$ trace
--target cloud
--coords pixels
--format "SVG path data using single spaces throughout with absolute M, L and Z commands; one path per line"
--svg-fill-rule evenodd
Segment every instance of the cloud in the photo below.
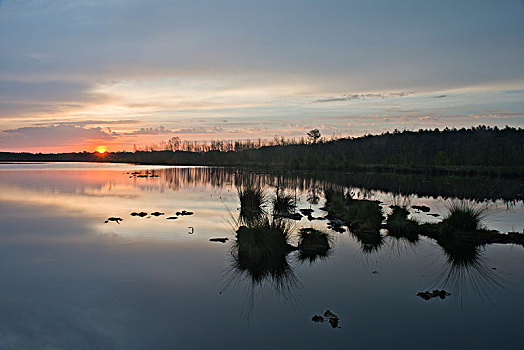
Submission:
M 503 5 L 487 1 L 476 7 L 460 2 L 429 0 L 418 6 L 382 0 L 375 2 L 336 1 L 325 7 L 317 2 L 290 1 L 246 2 L 225 5 L 221 2 L 165 1 L 32 0 L 2 2 L 0 14 L 0 130 L 27 127 L 80 127 L 70 132 L 81 136 L 88 130 L 112 125 L 126 142 L 152 142 L 166 132 L 187 133 L 203 138 L 209 133 L 220 139 L 221 131 L 214 126 L 228 126 L 222 133 L 225 138 L 262 123 L 268 130 L 259 134 L 289 133 L 279 123 L 318 126 L 313 120 L 324 119 L 327 126 L 349 121 L 358 127 L 355 115 L 367 119 L 369 114 L 404 114 L 413 117 L 432 115 L 442 123 L 450 123 L 443 114 L 466 115 L 470 124 L 469 114 L 501 113 L 522 111 L 524 75 L 522 64 L 524 45 L 519 35 L 524 29 L 520 2 Z M 60 129 L 39 129 L 41 134 L 56 134 Z M 137 120 L 136 125 L 120 125 L 120 120 Z M 510 96 L 499 91 L 517 88 Z M 402 128 L 402 122 L 397 118 L 394 127 Z M 11 133 L 1 133 L 2 137 L 13 138 Z M 90 123 L 96 119 L 116 121 Z M 405 98 L 409 93 L 416 90 L 416 96 Z M 523 124 L 516 116 L 513 124 Z M 163 125 L 164 129 L 149 127 Z
M 25 82 L 6 80 L 0 79 L 0 103 L 4 108 L 0 109 L 0 119 L 11 118 L 15 116 L 25 118 L 29 116 L 48 114 L 61 114 L 85 108 L 95 104 L 103 104 L 110 101 L 114 102 L 115 97 L 93 91 L 93 84 L 87 81 L 83 82 L 75 81 L 60 81 L 54 80 L 39 82 Z
M 40 61 L 48 61 L 53 56 L 45 53 L 30 53 L 25 55 L 26 56 L 35 60 Z
M 346 95 L 339 97 L 332 97 L 328 98 L 318 99 L 314 102 L 318 103 L 333 102 L 349 101 L 373 98 L 385 98 L 402 97 L 414 94 L 414 92 L 392 92 L 390 93 L 376 93 L 356 94 Z
M 33 102 L 46 102 L 83 101 L 98 100 L 102 95 L 96 94 L 91 91 L 93 85 L 89 82 L 61 81 L 56 80 L 40 82 L 22 82 L 16 81 L 0 80 L 0 101 L 13 103 L 18 102 L 26 103 L 30 101 Z
M 524 118 L 524 112 L 511 113 L 507 112 L 505 113 L 498 113 L 478 114 L 471 114 L 470 116 L 475 119 L 481 119 L 485 120 L 496 119 L 515 119 Z
M 72 125 L 59 125 L 57 126 L 27 127 L 23 127 L 15 129 L 11 129 L 0 132 L 0 148 L 5 149 L 20 149 L 38 146 L 41 147 L 63 147 L 80 145 L 100 141 L 100 142 L 113 140 L 117 135 L 105 131 L 100 128 L 84 128 Z
M 123 135 L 158 135 L 174 133 L 174 131 L 170 129 L 166 128 L 162 126 L 158 126 L 160 127 L 141 128 L 138 130 L 130 132 L 124 133 L 121 134 Z
M 223 132 L 225 130 L 221 127 L 217 126 L 209 128 L 204 127 L 186 128 L 180 129 L 175 131 L 176 133 L 185 134 L 214 134 Z
M 126 120 L 96 120 L 74 121 L 50 121 L 35 123 L 34 126 L 76 126 L 83 127 L 91 125 L 115 125 L 134 124 L 141 123 L 136 120 L 124 119 Z

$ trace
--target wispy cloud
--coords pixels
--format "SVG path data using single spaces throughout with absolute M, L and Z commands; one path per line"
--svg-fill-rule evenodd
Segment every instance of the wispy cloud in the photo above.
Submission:
M 524 111 L 523 41 L 517 33 L 524 32 L 520 2 L 508 2 L 505 6 L 485 0 L 481 6 L 472 7 L 466 2 L 428 0 L 415 7 L 403 2 L 395 3 L 385 0 L 370 2 L 335 1 L 326 6 L 297 0 L 257 2 L 243 2 L 241 7 L 217 2 L 202 3 L 186 0 L 173 2 L 125 1 L 84 0 L 73 1 L 34 1 L 3 1 L 0 13 L 0 129 L 2 149 L 23 143 L 37 150 L 40 145 L 77 141 L 77 150 L 82 150 L 88 137 L 110 138 L 111 145 L 129 149 L 132 144 L 154 143 L 172 133 L 194 139 L 244 137 L 301 136 L 309 128 L 319 128 L 321 123 L 340 134 L 374 132 L 412 125 L 416 127 L 458 125 L 489 122 L 522 126 L 522 115 L 500 120 L 493 116 Z M 419 119 L 430 115 L 434 120 Z
M 207 127 L 209 128 L 203 127 L 185 128 L 179 129 L 175 131 L 176 133 L 185 134 L 215 134 L 223 132 L 224 130 L 223 128 L 219 126 L 214 126 L 216 127 Z
M 95 120 L 73 121 L 55 121 L 57 120 L 40 122 L 33 124 L 36 126 L 74 126 L 83 127 L 93 125 L 129 125 L 141 123 L 137 120 L 125 119 L 123 120 Z
M 25 56 L 33 59 L 39 61 L 48 61 L 51 57 L 52 59 L 52 55 L 44 53 L 40 53 L 39 52 L 35 53 L 29 53 L 25 55 Z
M 314 102 L 318 103 L 333 102 L 337 102 L 357 100 L 366 99 L 378 98 L 382 99 L 387 98 L 402 97 L 415 94 L 411 91 L 409 92 L 400 92 L 380 93 L 376 93 L 354 94 L 345 95 L 338 97 L 331 97 L 320 99 L 315 100 Z
M 96 128 L 84 128 L 72 125 L 61 125 L 57 126 L 25 127 L 0 131 L 0 148 L 5 149 L 16 149 L 33 147 L 37 145 L 41 147 L 46 147 L 50 146 L 57 147 L 63 147 L 80 145 L 84 145 L 88 143 L 109 141 L 114 139 L 117 135 L 98 127 Z
M 169 129 L 162 126 L 158 126 L 160 127 L 141 128 L 138 130 L 133 131 L 124 133 L 121 134 L 123 135 L 158 135 L 174 133 L 174 131 Z

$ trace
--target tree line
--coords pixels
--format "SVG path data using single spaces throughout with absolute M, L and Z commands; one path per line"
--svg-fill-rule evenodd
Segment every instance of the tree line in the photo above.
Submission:
M 344 138 L 327 140 L 314 131 L 308 138 L 294 139 L 277 138 L 267 141 L 215 141 L 198 145 L 175 138 L 167 141 L 157 148 L 138 150 L 131 152 L 118 152 L 101 155 L 93 153 L 34 154 L 24 153 L 0 153 L 0 160 L 35 161 L 90 161 L 125 162 L 149 164 L 233 166 L 283 170 L 368 170 L 390 172 L 435 172 L 461 169 L 466 172 L 498 173 L 502 170 L 518 176 L 524 175 L 524 129 L 511 127 L 499 128 L 482 125 L 477 127 L 457 129 L 421 129 L 417 131 L 397 131 L 352 138 Z

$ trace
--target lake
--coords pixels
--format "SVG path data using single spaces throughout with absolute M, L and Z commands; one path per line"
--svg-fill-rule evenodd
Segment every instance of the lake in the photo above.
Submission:
M 291 246 L 297 246 L 299 228 L 313 228 L 329 233 L 330 249 L 324 254 L 302 256 L 300 251 L 290 251 L 271 261 L 240 259 L 242 245 L 236 241 L 240 206 L 238 189 L 253 185 L 262 188 L 268 200 L 274 197 L 277 189 L 295 198 L 299 209 L 313 209 L 313 218 L 325 217 L 323 188 L 333 185 L 350 191 L 355 197 L 378 200 L 386 214 L 391 204 L 405 203 L 414 206 L 427 206 L 429 211 L 411 210 L 411 217 L 423 222 L 439 222 L 452 201 L 467 201 L 488 208 L 484 224 L 493 230 L 523 232 L 524 222 L 521 180 L 484 179 L 328 173 L 279 176 L 220 168 L 144 166 L 119 164 L 59 163 L 8 163 L 0 165 L 0 349 L 308 349 L 317 348 L 344 349 L 427 348 L 524 349 L 520 322 L 524 309 L 524 247 L 496 244 L 479 247 L 441 246 L 429 238 L 405 239 L 389 236 L 383 229 L 379 240 L 368 241 L 348 231 L 338 232 L 328 228 L 328 220 L 285 220 Z M 313 315 L 322 315 L 327 308 L 339 317 L 338 329 L 327 322 L 312 322 Z M 416 293 L 444 289 L 449 295 L 424 300 Z M 209 241 L 213 238 L 229 238 L 225 243 Z M 110 217 L 123 219 L 105 223 Z M 183 209 L 194 214 L 182 216 Z M 130 214 L 145 212 L 145 217 Z

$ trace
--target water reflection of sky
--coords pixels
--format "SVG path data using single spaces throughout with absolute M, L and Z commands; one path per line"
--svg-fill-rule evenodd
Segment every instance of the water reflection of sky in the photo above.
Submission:
M 520 314 L 524 311 L 519 302 L 523 292 L 523 247 L 495 245 L 457 255 L 455 247 L 442 247 L 427 238 L 414 243 L 386 236 L 380 248 L 365 254 L 356 238 L 349 234 L 332 233 L 334 248 L 329 257 L 314 263 L 301 263 L 293 252 L 287 258 L 299 283 L 292 298 L 285 299 L 273 290 L 271 284 L 263 284 L 254 289 L 245 280 L 225 289 L 231 266 L 231 241 L 225 244 L 209 242 L 210 237 L 234 237 L 231 216 L 236 218 L 238 205 L 236 187 L 250 176 L 220 169 L 185 168 L 179 169 L 157 167 L 68 165 L 61 164 L 57 169 L 52 165 L 22 165 L 0 170 L 0 332 L 0 348 L 270 348 L 304 348 L 327 345 L 331 348 L 449 347 L 512 348 L 520 346 Z M 334 330 L 325 324 L 314 324 L 309 318 L 329 307 L 340 316 L 342 328 Z M 522 203 L 507 212 L 499 210 L 505 224 L 522 230 Z M 423 301 L 415 295 L 418 291 L 446 287 L 452 294 L 448 299 Z M 450 261 L 469 263 L 471 255 L 477 267 L 449 277 Z M 309 182 L 303 181 L 297 192 L 302 208 L 311 206 L 306 201 Z M 138 179 L 126 173 L 151 168 L 159 177 Z M 414 197 L 411 204 L 428 204 L 438 214 L 440 201 Z M 146 218 L 130 217 L 131 211 L 164 212 L 164 216 Z M 165 217 L 183 208 L 195 214 L 170 221 Z M 373 196 L 386 202 L 393 197 L 386 192 L 373 192 Z M 110 216 L 123 217 L 121 224 L 103 222 Z M 312 206 L 320 216 L 321 200 Z M 325 222 L 314 222 L 313 227 L 324 228 Z M 304 218 L 297 226 L 310 224 Z M 194 227 L 194 234 L 188 234 L 188 226 Z M 253 181 L 268 182 L 256 176 Z

